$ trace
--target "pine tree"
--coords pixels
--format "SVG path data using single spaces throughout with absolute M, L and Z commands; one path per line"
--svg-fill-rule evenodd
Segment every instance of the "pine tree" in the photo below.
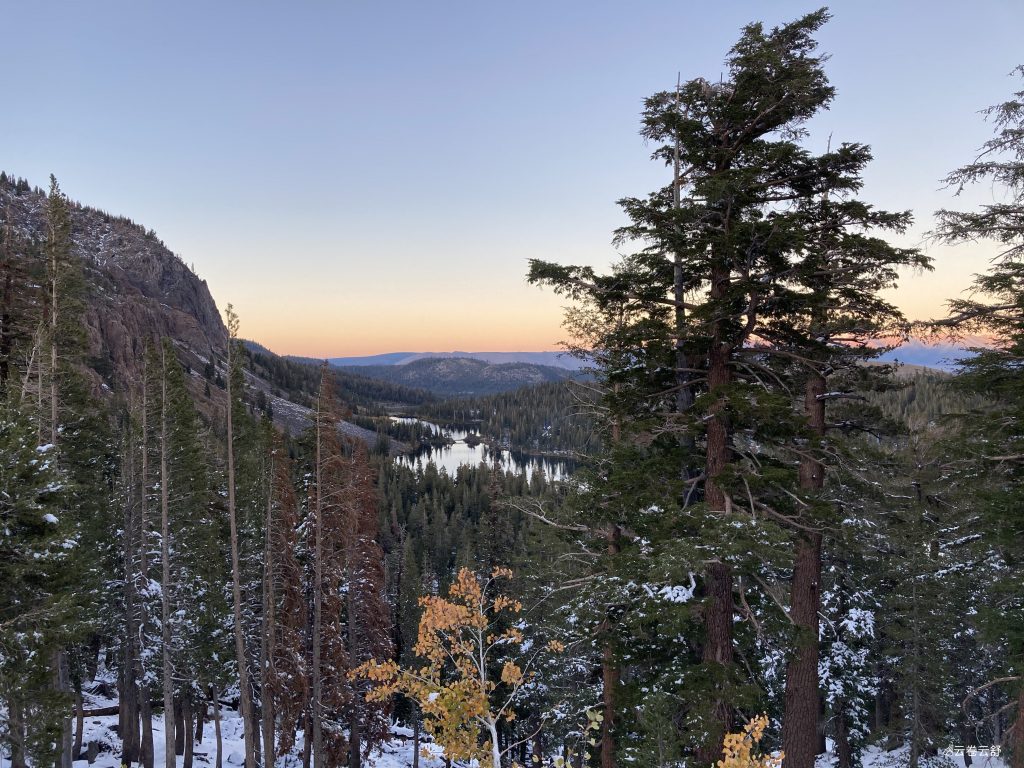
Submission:
M 1002 191 L 1002 199 L 970 212 L 939 210 L 936 237 L 943 242 L 956 243 L 990 239 L 1001 247 L 988 272 L 976 277 L 971 298 L 949 301 L 951 316 L 937 324 L 938 329 L 958 334 L 981 333 L 992 336 L 993 346 L 972 350 L 973 356 L 960 361 L 959 386 L 966 391 L 987 398 L 988 406 L 970 414 L 961 443 L 968 460 L 989 478 L 976 498 L 984 512 L 985 534 L 1005 566 L 1003 577 L 992 587 L 1006 596 L 987 624 L 994 637 L 1006 644 L 1006 667 L 991 685 L 1005 685 L 1016 698 L 1016 718 L 1009 732 L 1013 768 L 1024 767 L 1024 610 L 1020 563 L 1024 554 L 1024 522 L 1021 485 L 1024 451 L 1022 444 L 1024 417 L 1024 388 L 1020 365 L 1024 355 L 1024 244 L 1021 225 L 1024 214 L 1024 90 L 1020 90 L 1009 101 L 986 110 L 996 135 L 985 143 L 975 161 L 951 173 L 946 182 L 958 192 L 975 183 L 988 183 Z M 1024 78 L 1024 67 L 1019 67 L 1014 75 Z
M 229 334 L 227 364 L 228 369 L 227 382 L 226 432 L 228 517 L 229 518 L 232 590 L 233 624 L 235 655 L 239 679 L 242 717 L 244 725 L 245 759 L 245 768 L 256 768 L 255 720 L 243 621 L 242 582 L 238 507 L 236 503 L 235 434 L 233 419 L 237 405 L 243 394 L 238 388 L 241 381 L 241 352 L 237 338 L 239 322 L 229 303 L 226 313 Z
M 752 611 L 736 602 L 736 587 L 786 562 L 778 542 L 796 539 L 789 618 L 797 627 L 787 685 L 784 737 L 788 763 L 804 768 L 813 764 L 818 741 L 818 612 L 820 600 L 822 530 L 836 512 L 822 490 L 829 457 L 834 455 L 826 404 L 856 397 L 866 378 L 858 361 L 878 354 L 866 342 L 900 329 L 900 314 L 877 294 L 894 283 L 898 266 L 927 266 L 918 252 L 893 248 L 870 231 L 903 230 L 909 215 L 876 211 L 854 198 L 870 152 L 852 143 L 816 156 L 802 145 L 805 121 L 831 103 L 832 95 L 813 36 L 829 17 L 824 9 L 768 32 L 759 24 L 748 25 L 728 58 L 729 76 L 716 84 L 698 78 L 647 99 L 643 136 L 658 143 L 654 156 L 672 167 L 672 183 L 644 199 L 629 198 L 620 203 L 633 222 L 617 232 L 618 241 L 645 244 L 606 276 L 581 268 L 532 262 L 530 277 L 585 303 L 569 320 L 599 351 L 609 416 L 632 442 L 642 441 L 654 467 L 672 456 L 677 468 L 658 477 L 682 482 L 678 498 L 667 508 L 685 511 L 678 524 L 666 513 L 661 528 L 672 530 L 680 554 L 704 565 L 701 654 L 712 712 L 692 719 L 702 731 L 699 759 L 711 761 L 751 681 L 735 663 L 735 615 Z M 842 425 L 848 434 L 865 425 L 847 418 Z
M 67 554 L 62 545 L 71 531 L 69 519 L 62 520 L 64 496 L 55 446 L 37 446 L 35 423 L 6 397 L 0 403 L 0 485 L 5 491 L 0 497 L 0 693 L 9 717 L 6 733 L 12 765 L 24 768 L 28 762 L 39 765 L 53 760 L 60 743 L 62 717 L 58 715 L 70 702 L 51 691 L 52 659 L 60 637 L 58 631 L 66 611 L 66 595 L 54 590 L 55 577 L 65 565 Z

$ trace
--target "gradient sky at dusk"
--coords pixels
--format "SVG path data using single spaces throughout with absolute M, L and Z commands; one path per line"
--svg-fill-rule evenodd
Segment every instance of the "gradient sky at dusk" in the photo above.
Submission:
M 610 232 L 624 221 L 615 199 L 652 190 L 666 180 L 637 133 L 642 98 L 674 85 L 677 74 L 715 78 L 742 25 L 755 19 L 780 24 L 817 7 L 814 3 L 554 1 L 267 2 L 104 0 L 94 1 L 4 3 L 0 111 L 0 168 L 42 186 L 53 171 L 70 197 L 143 223 L 208 281 L 218 305 L 234 302 L 244 334 L 279 352 L 320 356 L 402 351 L 553 349 L 561 338 L 561 300 L 523 280 L 529 257 L 605 266 L 615 258 Z M 995 190 L 974 190 L 955 201 L 939 181 L 991 135 L 978 110 L 1007 98 L 1018 82 L 1006 75 L 1023 60 L 1024 3 L 1017 0 L 886 2 L 834 2 L 834 17 L 819 37 L 838 96 L 832 109 L 811 123 L 813 148 L 843 141 L 869 142 L 876 153 L 863 197 L 881 207 L 914 210 L 919 224 L 901 243 L 919 244 L 936 208 L 991 200 Z M 936 272 L 906 276 L 896 301 L 911 317 L 934 317 L 995 251 L 990 245 L 929 249 Z

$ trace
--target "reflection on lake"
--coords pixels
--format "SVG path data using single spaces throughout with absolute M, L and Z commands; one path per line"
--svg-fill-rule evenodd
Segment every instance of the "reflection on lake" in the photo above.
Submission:
M 417 423 L 428 427 L 433 434 L 449 436 L 455 443 L 439 447 L 424 446 L 411 455 L 399 456 L 397 461 L 413 468 L 420 462 L 424 467 L 432 460 L 439 470 L 443 469 L 454 478 L 460 465 L 476 466 L 482 462 L 493 463 L 497 451 L 499 463 L 503 470 L 519 474 L 525 472 L 529 479 L 536 469 L 542 469 L 547 480 L 562 480 L 572 471 L 571 461 L 535 457 L 508 450 L 495 450 L 482 443 L 471 445 L 466 443 L 467 432 L 460 430 L 444 430 L 437 424 L 410 417 L 392 417 L 393 421 L 401 423 Z

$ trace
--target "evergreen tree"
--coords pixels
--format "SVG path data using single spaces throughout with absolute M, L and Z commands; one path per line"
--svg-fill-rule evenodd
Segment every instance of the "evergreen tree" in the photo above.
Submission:
M 701 658 L 712 711 L 691 719 L 701 734 L 700 760 L 713 760 L 752 679 L 735 664 L 734 625 L 737 586 L 784 562 L 781 550 L 769 544 L 796 538 L 791 603 L 786 613 L 798 629 L 788 673 L 784 738 L 788 764 L 809 768 L 817 751 L 819 585 L 821 581 L 821 530 L 834 516 L 834 506 L 822 495 L 827 459 L 836 451 L 827 441 L 826 402 L 853 397 L 865 386 L 859 361 L 877 354 L 867 341 L 900 326 L 901 315 L 878 294 L 895 282 L 897 266 L 928 264 L 916 251 L 895 249 L 869 231 L 904 229 L 909 216 L 876 211 L 854 198 L 869 151 L 852 143 L 816 156 L 802 146 L 805 122 L 834 98 L 813 37 L 829 16 L 822 10 L 770 31 L 750 24 L 728 57 L 729 76 L 718 83 L 696 79 L 647 99 L 643 136 L 660 144 L 653 155 L 673 168 L 672 183 L 647 198 L 621 201 L 632 223 L 618 231 L 617 240 L 646 245 L 604 277 L 589 269 L 532 262 L 530 278 L 590 304 L 590 309 L 569 318 L 601 353 L 609 418 L 621 429 L 655 447 L 661 435 L 676 438 L 659 449 L 679 462 L 672 474 L 685 482 L 673 507 L 700 521 L 677 527 L 674 536 L 692 540 L 703 553 L 690 563 L 704 562 Z
M 985 143 L 975 161 L 951 173 L 946 182 L 958 191 L 981 181 L 1003 191 L 1002 199 L 969 212 L 946 210 L 938 212 L 939 225 L 935 235 L 940 240 L 952 243 L 992 240 L 1001 248 L 987 273 L 976 276 L 971 297 L 949 301 L 951 316 L 938 324 L 938 328 L 960 334 L 975 333 L 990 334 L 993 346 L 972 350 L 973 356 L 960 361 L 959 387 L 987 399 L 987 406 L 970 413 L 960 443 L 966 458 L 986 476 L 987 482 L 973 493 L 984 514 L 984 534 L 1004 566 L 993 589 L 1003 594 L 999 609 L 988 616 L 987 628 L 1006 648 L 1005 665 L 995 684 L 1005 685 L 1016 698 L 1015 722 L 1009 732 L 1013 768 L 1024 766 L 1024 631 L 1024 603 L 1020 565 L 1024 551 L 1024 522 L 1021 479 L 1024 468 L 1024 386 L 1020 363 L 1024 357 L 1024 236 L 1020 222 L 1024 216 L 1024 89 L 1010 100 L 987 110 L 996 135 Z M 1023 66 L 1014 75 L 1024 77 Z
M 25 768 L 29 761 L 39 766 L 53 760 L 60 743 L 62 713 L 71 702 L 51 690 L 53 653 L 61 647 L 60 626 L 67 612 L 67 595 L 54 589 L 69 555 L 62 545 L 73 532 L 70 519 L 63 519 L 64 491 L 54 446 L 37 446 L 35 423 L 7 398 L 0 402 L 0 543 L 0 691 L 7 714 L 5 734 L 13 767 Z
M 243 623 L 242 566 L 240 553 L 239 512 L 236 500 L 235 434 L 234 423 L 238 406 L 243 394 L 238 385 L 242 382 L 240 346 L 237 341 L 238 320 L 229 304 L 227 314 L 229 335 L 227 364 L 228 370 L 227 382 L 226 433 L 227 459 L 227 490 L 231 564 L 233 621 L 235 656 L 239 677 L 241 705 L 244 727 L 245 753 L 245 768 L 256 768 L 255 719 L 249 671 L 249 658 L 246 647 L 245 630 Z

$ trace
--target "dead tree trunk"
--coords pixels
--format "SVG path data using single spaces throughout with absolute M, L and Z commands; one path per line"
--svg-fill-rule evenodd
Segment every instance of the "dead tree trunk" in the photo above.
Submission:
M 316 428 L 315 483 L 314 564 L 312 655 L 312 697 L 310 709 L 310 717 L 312 728 L 312 749 L 315 768 L 326 768 L 321 723 L 322 682 L 321 657 L 321 640 L 323 589 L 323 555 L 322 534 L 323 522 L 322 465 L 322 406 L 324 377 L 322 373 L 320 391 L 317 400 Z

